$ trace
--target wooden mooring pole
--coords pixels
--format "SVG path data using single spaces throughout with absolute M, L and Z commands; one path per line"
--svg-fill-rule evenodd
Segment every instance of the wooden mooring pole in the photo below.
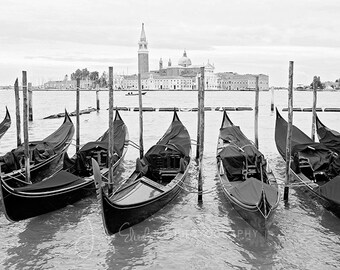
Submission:
M 80 118 L 79 113 L 80 93 L 80 78 L 77 78 L 76 95 L 76 152 L 78 152 L 80 147 Z
M 29 121 L 33 121 L 33 105 L 32 100 L 33 96 L 32 87 L 32 83 L 28 83 L 28 103 L 29 117 Z
M 259 104 L 259 76 L 255 76 L 255 110 L 254 125 L 255 143 L 256 148 L 259 148 L 258 137 L 258 122 Z
M 100 106 L 99 93 L 99 85 L 97 85 L 96 94 L 96 108 L 98 112 L 100 110 Z
M 271 111 L 274 112 L 274 87 L 271 87 Z
M 313 83 L 313 99 L 312 116 L 312 126 L 311 137 L 313 141 L 315 141 L 316 123 L 316 113 L 317 95 L 317 87 L 315 78 L 314 76 Z
M 200 108 L 199 112 L 200 116 L 200 126 L 199 135 L 200 133 L 199 140 L 199 163 L 198 161 L 199 166 L 198 187 L 198 201 L 200 204 L 203 200 L 203 182 L 202 178 L 203 170 L 203 162 L 204 142 L 204 128 L 205 122 L 204 101 L 205 82 L 204 75 L 204 71 L 205 71 L 204 67 L 201 67 L 201 83 L 200 92 L 201 92 L 200 96 L 200 100 L 199 104 Z
M 291 152 L 292 129 L 293 117 L 293 70 L 294 62 L 290 60 L 289 65 L 289 75 L 288 96 L 288 125 L 287 129 L 286 146 L 286 169 L 285 173 L 286 181 L 284 189 L 284 201 L 288 201 L 289 192 L 290 174 Z
M 139 139 L 140 157 L 140 159 L 142 159 L 144 155 L 143 138 L 143 120 L 142 103 L 142 90 L 141 75 L 142 74 L 138 73 L 138 82 L 139 100 L 139 128 L 140 130 L 139 135 L 140 133 Z
M 108 155 L 109 159 L 109 165 L 108 163 L 109 169 L 109 179 L 108 192 L 109 196 L 112 194 L 113 190 L 113 171 L 114 159 L 113 161 L 114 153 L 114 138 L 113 111 L 114 105 L 113 84 L 113 67 L 109 67 L 109 151 Z
M 21 129 L 20 112 L 20 102 L 19 91 L 18 78 L 17 78 L 14 85 L 15 95 L 16 114 L 16 122 L 17 140 L 17 146 L 21 145 Z
M 25 170 L 26 180 L 29 184 L 31 182 L 30 177 L 30 157 L 29 148 L 28 127 L 28 98 L 27 79 L 27 75 L 26 71 L 22 71 L 22 77 L 23 97 L 23 126 L 24 142 L 24 146 L 25 166 Z
M 201 112 L 200 114 L 201 108 L 201 78 L 199 77 L 198 76 L 197 81 L 198 99 L 198 103 L 197 126 L 197 135 L 196 152 L 196 160 L 200 159 L 199 158 L 200 152 L 200 128 Z

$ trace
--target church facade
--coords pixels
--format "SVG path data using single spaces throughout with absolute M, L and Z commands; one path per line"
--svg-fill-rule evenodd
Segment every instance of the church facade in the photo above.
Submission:
M 204 66 L 205 88 L 207 90 L 254 90 L 255 88 L 256 76 L 259 76 L 259 86 L 260 90 L 269 90 L 269 79 L 268 75 L 261 74 L 257 75 L 247 74 L 243 75 L 231 72 L 215 73 L 215 66 L 208 61 L 208 63 L 204 65 L 193 65 L 191 60 L 188 56 L 186 51 L 184 50 L 182 57 L 179 58 L 177 65 L 173 65 L 170 58 L 165 66 L 162 57 L 159 61 L 158 69 L 149 71 L 149 57 L 148 44 L 145 33 L 144 24 L 142 24 L 142 27 L 140 39 L 138 43 L 138 71 L 141 75 L 141 88 L 144 90 L 148 89 L 153 90 L 197 90 L 199 77 L 201 76 L 201 67 Z M 138 75 L 129 75 L 123 77 L 120 88 L 130 90 L 138 90 Z

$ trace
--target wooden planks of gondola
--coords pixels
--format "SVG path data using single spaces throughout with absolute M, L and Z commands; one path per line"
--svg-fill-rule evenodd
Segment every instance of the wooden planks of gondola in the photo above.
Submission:
M 139 71 L 138 76 L 138 83 L 139 101 L 139 139 L 139 146 L 140 154 L 140 158 L 141 160 L 144 155 L 143 138 L 143 115 L 142 98 L 142 89 L 141 78 L 141 74 Z
M 79 150 L 80 144 L 80 120 L 79 115 L 80 115 L 79 111 L 80 111 L 79 107 L 80 99 L 80 78 L 77 78 L 76 83 L 77 84 L 76 87 L 76 152 L 80 151 Z
M 28 107 L 29 117 L 29 121 L 33 121 L 33 100 L 32 102 L 33 96 L 32 87 L 32 83 L 28 83 Z
M 255 144 L 256 148 L 259 148 L 258 137 L 258 121 L 259 103 L 259 76 L 255 76 L 255 107 L 254 124 L 254 128 L 255 140 Z
M 16 122 L 17 140 L 17 146 L 21 145 L 21 128 L 20 111 L 20 104 L 19 91 L 18 78 L 17 78 L 14 85 L 15 96 L 16 114 Z
M 113 67 L 109 67 L 109 154 L 108 152 L 109 162 L 108 166 L 109 168 L 109 180 L 108 191 L 109 197 L 112 193 L 113 189 L 113 171 L 114 159 L 113 161 L 114 153 L 114 139 L 113 110 L 114 106 L 113 85 Z
M 31 182 L 30 179 L 30 162 L 29 149 L 28 128 L 28 98 L 27 79 L 27 75 L 26 71 L 22 71 L 22 77 L 23 97 L 23 125 L 24 143 L 24 147 L 25 167 L 25 172 L 26 180 L 29 184 Z
M 312 115 L 312 126 L 311 137 L 313 141 L 315 141 L 316 123 L 316 113 L 317 95 L 317 89 L 316 80 L 316 76 L 314 76 L 313 83 L 313 98 Z
M 203 189 L 203 183 L 202 179 L 203 167 L 203 162 L 204 142 L 205 117 L 204 102 L 205 81 L 204 75 L 205 69 L 206 68 L 202 67 L 201 66 L 200 72 L 201 70 L 201 81 L 200 86 L 201 84 L 200 90 L 201 94 L 200 95 L 199 111 L 200 117 L 200 127 L 199 134 L 200 132 L 199 141 L 199 163 L 198 161 L 199 166 L 198 187 L 198 201 L 200 204 L 203 200 L 203 195 L 202 197 Z
M 288 94 L 288 125 L 287 129 L 286 146 L 286 161 L 285 176 L 286 178 L 284 190 L 284 201 L 288 201 L 289 192 L 290 174 L 291 152 L 292 131 L 293 113 L 293 72 L 294 62 L 290 60 L 289 65 L 289 73 Z

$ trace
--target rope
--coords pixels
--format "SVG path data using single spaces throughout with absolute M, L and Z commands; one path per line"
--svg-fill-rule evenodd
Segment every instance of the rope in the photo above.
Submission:
M 138 150 L 140 150 L 140 146 L 136 143 L 130 140 L 129 141 L 129 145 L 130 145 Z

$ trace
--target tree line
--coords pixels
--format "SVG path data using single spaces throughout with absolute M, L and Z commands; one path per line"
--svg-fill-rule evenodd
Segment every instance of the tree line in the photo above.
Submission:
M 79 78 L 79 79 L 84 80 L 91 80 L 95 86 L 99 85 L 99 87 L 107 87 L 108 83 L 108 76 L 106 72 L 104 71 L 100 77 L 98 71 L 94 71 L 90 72 L 87 68 L 81 69 L 83 70 L 78 69 L 74 72 L 71 75 L 71 80 L 75 80 Z

